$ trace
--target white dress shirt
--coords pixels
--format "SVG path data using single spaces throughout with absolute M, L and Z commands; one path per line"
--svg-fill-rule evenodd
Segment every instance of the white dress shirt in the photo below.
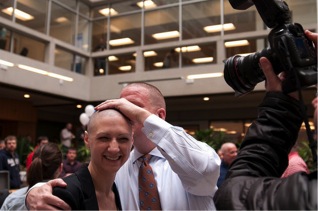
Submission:
M 213 200 L 213 196 L 217 189 L 216 183 L 219 176 L 219 170 L 221 161 L 215 150 L 205 143 L 196 140 L 185 132 L 182 128 L 174 126 L 154 115 L 150 115 L 144 123 L 143 132 L 152 141 L 158 146 L 149 153 L 153 156 L 149 163 L 153 170 L 158 188 L 162 210 L 215 210 L 215 206 Z M 123 210 L 139 210 L 138 176 L 140 163 L 137 159 L 142 155 L 137 150 L 133 150 L 128 160 L 118 172 L 115 181 L 118 189 Z

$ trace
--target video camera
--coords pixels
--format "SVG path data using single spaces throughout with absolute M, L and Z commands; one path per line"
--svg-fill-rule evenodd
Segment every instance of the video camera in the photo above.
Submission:
M 317 55 L 313 43 L 305 36 L 303 27 L 297 23 L 291 23 L 291 15 L 287 4 L 281 0 L 228 0 L 234 9 L 243 10 L 255 5 L 257 10 L 267 27 L 272 28 L 268 36 L 270 47 L 245 57 L 237 55 L 229 58 L 225 61 L 224 76 L 226 83 L 233 88 L 237 96 L 245 94 L 253 90 L 257 83 L 265 80 L 265 76 L 259 66 L 259 61 L 260 57 L 265 57 L 269 59 L 273 67 L 276 74 L 285 71 L 286 80 L 283 81 L 282 88 L 284 93 L 289 93 L 296 90 L 313 85 L 317 83 Z

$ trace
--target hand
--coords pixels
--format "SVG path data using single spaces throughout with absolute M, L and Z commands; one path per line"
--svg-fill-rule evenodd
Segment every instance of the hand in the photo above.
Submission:
M 318 34 L 318 33 L 314 33 L 308 30 L 305 30 L 305 34 L 309 40 L 310 39 L 314 44 L 316 49 L 317 49 Z
M 266 78 L 265 85 L 267 92 L 282 92 L 282 81 L 285 80 L 284 76 L 284 72 L 283 72 L 277 76 L 274 71 L 272 65 L 269 60 L 265 57 L 261 57 L 259 61 L 261 68 Z M 290 95 L 290 96 L 296 99 L 298 99 L 298 97 L 297 92 L 293 92 L 288 94 Z
M 68 204 L 59 198 L 53 195 L 52 194 L 52 188 L 57 186 L 61 187 L 65 187 L 66 183 L 61 179 L 54 179 L 39 187 L 36 187 L 30 190 L 26 197 L 26 203 L 29 210 L 55 210 L 59 209 L 64 210 L 69 210 L 71 209 Z
M 96 105 L 95 110 L 102 110 L 112 108 L 116 109 L 123 113 L 126 116 L 135 124 L 141 124 L 141 126 L 146 119 L 146 118 L 150 116 L 151 114 L 150 112 L 130 102 L 124 98 L 119 98 L 121 99 L 114 99 L 105 101 L 97 106 Z

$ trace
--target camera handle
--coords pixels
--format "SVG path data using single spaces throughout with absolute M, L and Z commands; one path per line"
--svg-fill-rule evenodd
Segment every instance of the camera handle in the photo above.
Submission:
M 310 128 L 309 121 L 307 115 L 307 109 L 304 102 L 303 97 L 301 90 L 301 87 L 299 79 L 297 75 L 296 68 L 293 67 L 291 60 L 292 59 L 288 56 L 286 60 L 288 64 L 289 70 L 287 71 L 295 75 L 296 88 L 298 92 L 299 102 L 300 100 L 301 106 L 301 113 L 302 113 L 305 125 L 307 137 L 308 137 L 309 146 L 311 150 L 313 161 L 316 167 L 317 163 L 317 142 L 318 141 L 314 140 L 313 135 Z

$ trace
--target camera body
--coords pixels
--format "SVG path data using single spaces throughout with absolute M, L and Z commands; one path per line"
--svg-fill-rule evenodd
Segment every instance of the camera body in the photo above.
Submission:
M 270 32 L 268 36 L 270 47 L 254 54 L 243 57 L 237 55 L 226 60 L 224 71 L 224 76 L 225 80 L 236 92 L 237 96 L 245 94 L 253 90 L 256 84 L 266 79 L 258 64 L 261 56 L 265 57 L 269 59 L 273 67 L 276 74 L 285 71 L 285 79 L 282 85 L 283 92 L 288 93 L 296 90 L 302 87 L 307 87 L 317 83 L 317 55 L 313 43 L 305 36 L 303 27 L 297 23 L 291 23 L 291 19 L 290 12 L 286 3 L 280 0 L 229 0 L 233 8 L 238 9 L 247 9 L 255 3 L 257 9 L 263 20 L 268 27 L 273 28 Z

